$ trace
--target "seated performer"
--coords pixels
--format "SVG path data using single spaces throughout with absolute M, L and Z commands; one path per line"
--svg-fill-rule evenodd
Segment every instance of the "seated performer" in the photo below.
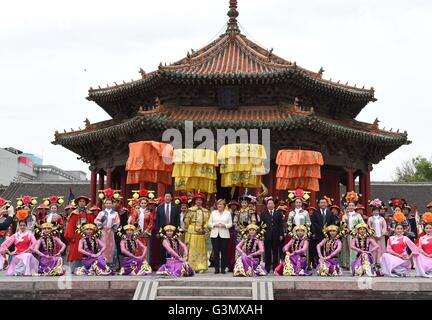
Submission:
M 183 231 L 180 229 L 172 225 L 167 225 L 162 229 L 160 231 L 160 238 L 163 239 L 162 244 L 166 251 L 169 258 L 166 259 L 166 263 L 164 264 L 158 269 L 157 274 L 161 275 L 177 277 L 186 277 L 194 275 L 194 271 L 191 266 L 187 262 L 188 250 L 185 244 L 179 239 Z
M 352 232 L 352 237 L 350 249 L 357 253 L 355 260 L 351 264 L 351 268 L 352 276 L 362 276 L 366 275 L 371 277 L 376 275 L 375 265 L 372 253 L 378 249 L 378 245 L 373 239 L 373 230 L 365 223 L 358 223 Z
M 394 213 L 393 219 L 395 222 L 394 231 L 394 235 L 389 238 L 387 245 L 387 252 L 382 255 L 381 262 L 382 273 L 385 275 L 395 277 L 404 277 L 408 276 L 411 269 L 411 256 L 418 254 L 418 249 L 412 241 L 408 237 L 404 235 L 404 226 L 406 226 L 406 216 L 401 212 Z M 408 255 L 407 248 L 409 248 L 412 253 Z
M 284 261 L 280 263 L 278 267 L 274 271 L 275 276 L 310 276 L 311 272 L 307 270 L 307 254 L 309 246 L 308 234 L 309 230 L 307 226 L 303 225 L 296 225 L 293 229 L 291 236 L 292 238 L 284 247 L 282 251 L 286 253 Z
M 39 275 L 48 276 L 59 276 L 64 275 L 65 271 L 63 267 L 63 260 L 61 256 L 65 249 L 66 249 L 66 245 L 59 239 L 56 227 L 51 223 L 43 223 L 41 226 L 42 231 L 38 227 L 34 230 L 38 238 L 33 248 L 33 250 L 36 254 L 40 256 L 39 266 L 38 271 Z
M 29 215 L 27 210 L 19 210 L 16 214 L 19 230 L 1 244 L 0 249 L 0 254 L 7 254 L 13 257 L 6 271 L 6 275 L 23 276 L 31 276 L 38 272 L 38 260 L 32 255 L 33 247 L 36 242 L 36 240 L 32 233 L 27 228 L 27 219 Z M 8 251 L 11 245 L 15 245 L 15 250 L 12 252 Z
M 237 252 L 241 255 L 237 259 L 234 268 L 234 276 L 243 276 L 247 277 L 258 276 L 264 276 L 267 274 L 263 267 L 260 264 L 260 258 L 264 251 L 264 245 L 260 239 L 263 235 L 265 231 L 265 225 L 258 226 L 254 224 L 249 224 L 243 231 L 243 235 L 244 239 L 240 241 L 236 248 Z
M 423 229 L 425 234 L 419 239 L 419 254 L 413 257 L 415 267 L 417 276 L 423 277 L 432 278 L 432 212 L 427 212 L 422 215 Z
M 77 233 L 81 234 L 81 238 L 78 244 L 78 252 L 84 256 L 82 260 L 82 267 L 77 267 L 74 273 L 77 275 L 91 275 L 89 276 L 97 275 L 95 276 L 104 275 L 112 275 L 113 273 L 107 264 L 103 256 L 102 255 L 105 249 L 104 243 L 99 239 L 101 232 L 95 224 L 91 223 L 87 223 L 77 229 Z
M 340 228 L 336 225 L 331 225 L 325 227 L 323 231 L 325 238 L 317 246 L 317 250 L 319 257 L 319 265 L 317 269 L 318 275 L 323 276 L 338 276 L 342 275 L 342 271 L 339 262 L 339 254 L 342 248 L 342 243 L 340 239 L 344 236 L 345 227 Z
M 146 260 L 147 247 L 138 239 L 139 234 L 139 230 L 133 225 L 128 224 L 123 227 L 119 230 L 118 234 L 122 239 L 120 243 L 121 254 L 120 258 L 121 264 L 120 275 L 131 275 L 138 276 L 147 275 L 151 274 L 152 270 Z M 139 256 L 139 251 L 141 253 Z

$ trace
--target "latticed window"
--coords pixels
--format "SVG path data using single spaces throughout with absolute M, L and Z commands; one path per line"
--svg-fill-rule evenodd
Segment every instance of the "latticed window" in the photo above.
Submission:
M 218 88 L 218 104 L 220 108 L 229 109 L 238 107 L 239 103 L 239 88 L 236 86 L 224 86 Z

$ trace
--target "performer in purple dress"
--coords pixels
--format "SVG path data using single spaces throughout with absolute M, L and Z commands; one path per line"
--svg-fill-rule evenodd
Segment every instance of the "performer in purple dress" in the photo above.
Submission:
M 345 231 L 344 224 L 340 226 L 334 225 L 330 225 L 325 227 L 323 231 L 325 238 L 317 246 L 317 250 L 319 257 L 319 265 L 317 269 L 318 275 L 323 276 L 338 276 L 342 275 L 342 271 L 339 262 L 339 254 L 342 248 L 342 243 L 340 239 L 345 235 Z
M 41 226 L 42 231 L 39 227 L 36 227 L 35 232 L 37 240 L 33 248 L 33 252 L 40 256 L 39 266 L 38 270 L 38 274 L 44 276 L 59 276 L 64 275 L 65 271 L 63 267 L 63 260 L 61 256 L 65 249 L 66 249 L 66 245 L 62 242 L 58 236 L 58 230 L 54 224 L 50 223 L 43 223 Z
M 186 277 L 194 275 L 194 271 L 187 261 L 188 251 L 187 246 L 178 238 L 182 235 L 183 231 L 181 228 L 176 227 L 172 225 L 168 225 L 159 231 L 161 240 L 162 238 L 163 240 L 162 244 L 166 251 L 169 258 L 166 259 L 166 263 L 164 264 L 158 269 L 157 274 L 160 275 L 178 277 Z
M 241 255 L 237 259 L 234 268 L 234 276 L 243 276 L 247 277 L 258 276 L 263 276 L 267 275 L 266 271 L 260 264 L 260 258 L 264 251 L 264 246 L 260 238 L 262 238 L 265 231 L 265 225 L 258 226 L 254 224 L 249 224 L 242 232 L 244 239 L 240 241 L 236 248 L 237 252 Z
M 365 223 L 361 223 L 356 225 L 352 233 L 352 239 L 350 248 L 357 253 L 356 259 L 352 262 L 351 267 L 351 271 L 353 276 L 376 276 L 375 263 L 373 258 L 372 253 L 379 248 L 378 244 L 374 241 L 372 237 L 374 233 L 372 229 Z
M 104 243 L 99 239 L 101 232 L 97 226 L 93 223 L 89 223 L 77 228 L 77 232 L 81 234 L 81 238 L 78 245 L 78 252 L 84 256 L 82 263 L 82 267 L 76 268 L 74 273 L 77 275 L 88 275 L 92 276 L 107 275 L 112 275 L 113 271 L 109 268 L 103 256 L 102 255 L 105 249 Z
M 143 276 L 153 273 L 151 268 L 146 260 L 147 247 L 138 239 L 137 239 L 140 235 L 140 231 L 133 225 L 129 224 L 120 228 L 118 234 L 122 239 L 120 243 L 121 255 L 120 259 L 121 263 L 120 275 L 124 275 Z M 142 253 L 139 255 L 137 254 Z
M 307 226 L 303 225 L 296 225 L 292 231 L 292 239 L 284 246 L 283 251 L 286 254 L 284 259 L 274 271 L 275 276 L 308 276 L 312 275 L 310 271 L 307 270 L 307 254 L 309 246 L 308 236 L 309 230 Z

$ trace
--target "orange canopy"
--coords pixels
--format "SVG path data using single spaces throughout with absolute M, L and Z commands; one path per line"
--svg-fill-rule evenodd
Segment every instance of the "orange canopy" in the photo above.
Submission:
M 318 165 L 322 166 L 324 163 L 323 158 L 321 153 L 316 151 L 300 150 L 279 150 L 276 160 L 276 164 L 279 165 L 293 166 L 294 165 Z
M 129 146 L 129 157 L 126 164 L 126 171 L 128 171 L 127 184 L 135 184 L 144 182 L 155 183 L 162 183 L 168 185 L 172 185 L 172 180 L 171 175 L 173 167 L 172 165 L 173 149 L 171 145 L 164 143 L 152 141 L 140 141 L 142 142 L 130 143 Z

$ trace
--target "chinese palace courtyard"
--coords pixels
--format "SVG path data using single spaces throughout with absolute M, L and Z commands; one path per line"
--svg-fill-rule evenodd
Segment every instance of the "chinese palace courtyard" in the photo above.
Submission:
M 199 50 L 188 52 L 186 57 L 170 65 L 160 64 L 157 70 L 147 73 L 140 69 L 141 79 L 105 88 L 90 88 L 87 99 L 93 101 L 110 115 L 112 119 L 97 123 L 91 123 L 87 120 L 84 130 L 62 133 L 56 132 L 54 144 L 63 146 L 79 155 L 81 160 L 89 164 L 91 172 L 91 198 L 95 202 L 97 189 L 109 187 L 120 189 L 125 199 L 131 196 L 131 191 L 141 186 L 126 184 L 127 173 L 124 168 L 129 154 L 128 143 L 148 140 L 161 141 L 163 132 L 167 129 L 174 128 L 183 132 L 186 121 L 193 121 L 194 130 L 209 128 L 215 132 L 219 129 L 269 129 L 271 134 L 269 155 L 271 172 L 262 178 L 270 193 L 275 195 L 276 156 L 279 150 L 286 149 L 319 151 L 323 155 L 324 165 L 321 169 L 320 191 L 312 194 L 312 201 L 319 195 L 328 195 L 339 205 L 341 183 L 349 190 L 355 190 L 355 179 L 359 179 L 359 191 L 363 196 L 362 201 L 365 206 L 370 196 L 370 173 L 373 167 L 389 154 L 403 145 L 409 144 L 407 133 L 392 132 L 379 129 L 378 120 L 371 124 L 357 121 L 356 117 L 368 103 L 376 101 L 373 88 L 359 88 L 324 79 L 322 67 L 318 72 L 310 71 L 280 57 L 254 43 L 241 33 L 237 20 L 237 1 L 231 0 L 229 6 L 227 29 L 216 40 Z M 145 185 L 162 193 L 165 189 L 165 185 Z M 229 192 L 220 187 L 218 197 L 229 197 Z

